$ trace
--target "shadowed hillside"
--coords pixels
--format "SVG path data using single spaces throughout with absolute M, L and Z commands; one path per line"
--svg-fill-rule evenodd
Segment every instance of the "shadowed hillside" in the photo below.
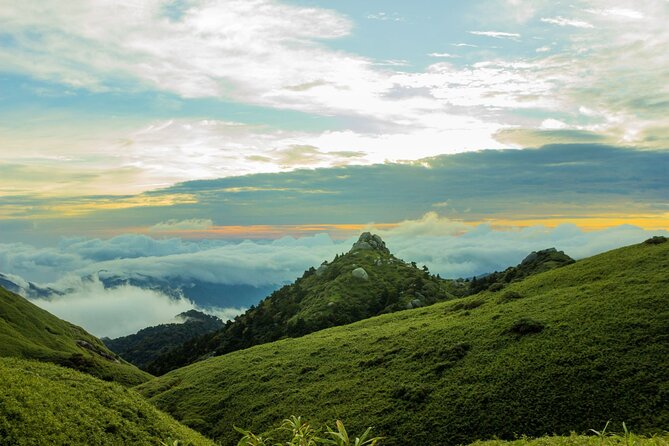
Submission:
M 119 358 L 116 354 L 107 349 L 101 341 L 81 328 L 63 320 L 36 306 L 24 298 L 0 287 L 0 356 L 23 358 L 55 363 L 85 372 L 102 379 L 132 385 L 147 381 L 151 376 Z
M 154 326 L 145 328 L 134 334 L 113 339 L 103 338 L 102 340 L 106 346 L 126 360 L 143 369 L 156 358 L 192 339 L 217 330 L 224 326 L 222 321 L 217 317 L 194 310 L 190 310 L 176 316 L 181 322 Z

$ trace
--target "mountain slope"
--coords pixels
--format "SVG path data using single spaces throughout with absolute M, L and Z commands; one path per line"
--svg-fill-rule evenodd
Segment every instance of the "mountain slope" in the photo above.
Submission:
M 114 339 L 101 339 L 108 348 L 119 355 L 124 359 L 143 369 L 159 356 L 179 346 L 189 340 L 217 330 L 223 327 L 223 323 L 219 318 L 194 310 L 190 310 L 176 316 L 183 321 L 179 323 L 163 324 L 145 328 L 134 334 Z
M 639 434 L 669 427 L 669 242 L 654 245 L 644 244 L 619 249 L 510 284 L 501 293 L 488 292 L 415 310 L 394 313 L 292 339 L 262 345 L 203 361 L 170 373 L 138 387 L 153 403 L 226 445 L 236 444 L 233 423 L 261 432 L 289 414 L 302 414 L 319 423 L 339 418 L 354 431 L 374 425 L 374 432 L 387 437 L 387 446 L 459 444 L 492 437 L 511 438 L 520 433 L 531 435 L 562 434 L 602 426 L 610 419 L 619 425 L 622 420 Z
M 2 387 L 0 394 L 0 444 L 5 445 L 152 445 L 168 444 L 168 441 L 180 440 L 185 444 L 208 446 L 214 443 L 177 422 L 151 405 L 135 392 L 114 383 L 108 383 L 78 372 L 53 365 L 13 358 L 0 358 L 0 380 Z
M 423 306 L 454 297 L 453 293 L 466 292 L 464 281 L 459 288 L 455 282 L 441 279 L 432 275 L 424 268 L 404 262 L 391 254 L 380 237 L 364 232 L 348 253 L 336 257 L 331 263 L 325 262 L 317 269 L 312 268 L 293 283 L 278 290 L 219 331 L 187 342 L 183 346 L 157 358 L 146 369 L 152 373 L 158 375 L 209 356 L 215 356 L 288 337 L 297 337 L 326 328 L 346 324 L 380 314 L 408 308 Z
M 50 313 L 34 305 L 24 298 L 0 287 L 0 357 L 17 357 L 55 363 L 86 372 L 103 379 L 133 385 L 149 380 L 150 375 L 125 362 L 105 347 L 101 341 L 81 328 L 58 318 Z

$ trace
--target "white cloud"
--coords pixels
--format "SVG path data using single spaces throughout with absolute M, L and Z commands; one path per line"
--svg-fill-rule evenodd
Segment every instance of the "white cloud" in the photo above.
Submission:
M 185 299 L 175 299 L 152 290 L 147 290 L 129 286 L 107 289 L 98 280 L 86 281 L 78 281 L 70 280 L 71 291 L 67 294 L 62 296 L 56 296 L 48 300 L 44 299 L 32 299 L 31 302 L 59 317 L 80 326 L 99 337 L 107 336 L 112 338 L 133 333 L 148 326 L 172 322 L 177 314 L 194 308 L 193 303 Z
M 404 17 L 403 17 L 397 13 L 377 12 L 379 13 L 370 14 L 366 15 L 367 19 L 377 20 L 382 21 L 388 21 L 401 22 L 405 21 Z
M 549 130 L 553 130 L 564 129 L 569 127 L 566 123 L 562 122 L 562 121 L 551 118 L 542 121 L 540 128 L 542 129 Z
M 150 232 L 170 232 L 190 230 L 205 230 L 211 228 L 214 222 L 210 219 L 197 219 L 179 220 L 171 219 L 152 226 L 149 229 Z
M 429 57 L 438 58 L 459 58 L 460 56 L 455 55 L 448 53 L 433 52 L 428 54 Z
M 559 16 L 552 18 L 541 18 L 542 22 L 556 25 L 561 26 L 567 26 L 579 28 L 595 28 L 592 24 L 585 21 L 573 19 L 564 18 L 564 17 Z
M 83 287 L 81 277 L 115 276 L 127 278 L 142 277 L 193 279 L 220 284 L 277 285 L 294 280 L 305 270 L 348 250 L 355 239 L 335 240 L 324 234 L 299 238 L 286 237 L 272 241 L 246 241 L 239 243 L 216 241 L 187 242 L 178 239 L 158 240 L 143 236 L 127 235 L 108 240 L 88 239 L 54 248 L 35 248 L 24 244 L 18 259 L 7 256 L 16 251 L 17 245 L 0 245 L 0 271 L 21 276 L 30 280 L 40 282 L 69 294 Z M 407 260 L 426 262 L 445 277 L 489 272 L 492 264 L 497 269 L 517 263 L 517 259 L 533 250 L 554 246 L 564 250 L 573 257 L 583 257 L 627 244 L 637 243 L 653 235 L 668 231 L 649 231 L 630 226 L 622 226 L 596 231 L 584 231 L 569 223 L 553 228 L 538 226 L 523 228 L 496 229 L 484 224 L 476 226 L 444 218 L 431 211 L 420 219 L 401 222 L 394 229 L 377 229 L 397 255 Z M 77 261 L 62 262 L 64 255 Z M 145 255 L 138 254 L 137 247 L 143 247 Z M 39 280 L 41 276 L 56 278 L 52 280 Z
M 614 17 L 628 19 L 639 20 L 644 18 L 644 14 L 638 11 L 633 9 L 619 8 L 612 8 L 610 9 L 586 9 L 587 12 L 597 15 L 608 17 Z
M 468 277 L 505 268 L 519 263 L 529 252 L 554 247 L 577 259 L 583 258 L 626 245 L 638 243 L 654 235 L 660 234 L 669 235 L 669 231 L 647 231 L 634 226 L 624 225 L 596 231 L 585 231 L 572 224 L 562 224 L 554 228 L 538 226 L 497 230 L 486 224 L 476 226 L 468 225 L 439 216 L 435 213 L 428 213 L 422 219 L 404 222 L 395 228 L 375 231 L 382 236 L 393 253 L 407 261 L 414 261 L 428 266 L 433 274 L 439 273 L 443 277 Z
M 500 39 L 510 39 L 515 40 L 520 39 L 521 35 L 517 33 L 513 33 L 496 31 L 470 31 L 469 33 L 473 35 L 483 36 L 488 37 Z
M 0 46 L 0 62 L 5 69 L 94 90 L 156 89 L 188 97 L 212 97 L 339 118 L 350 128 L 327 131 L 287 131 L 220 120 L 179 119 L 111 126 L 105 121 L 89 132 L 73 139 L 71 122 L 35 135 L 1 135 L 0 144 L 16 164 L 0 177 L 0 192 L 48 194 L 101 193 L 113 186 L 116 193 L 136 193 L 181 181 L 263 172 L 411 159 L 443 153 L 515 146 L 520 142 L 494 138 L 499 129 L 518 128 L 540 129 L 545 111 L 560 117 L 586 106 L 598 113 L 580 121 L 580 130 L 603 136 L 607 142 L 646 147 L 666 147 L 668 118 L 664 105 L 669 98 L 665 68 L 668 63 L 667 1 L 617 2 L 614 8 L 604 0 L 578 1 L 568 9 L 547 1 L 497 0 L 501 16 L 479 24 L 483 31 L 470 31 L 477 36 L 518 40 L 531 32 L 516 25 L 537 16 L 561 26 L 594 26 L 586 33 L 564 34 L 563 30 L 544 27 L 553 43 L 521 56 L 482 50 L 479 61 L 466 65 L 442 52 L 431 54 L 444 59 L 420 72 L 393 71 L 405 60 L 378 61 L 329 48 L 322 40 L 349 36 L 354 23 L 330 9 L 298 7 L 273 0 L 197 0 L 175 16 L 165 15 L 166 0 L 111 3 L 103 0 L 58 2 L 47 0 L 40 2 L 15 2 L 0 9 L 1 28 L 15 40 L 15 44 Z M 292 164 L 283 163 L 281 155 L 297 145 L 315 147 L 319 154 Z M 341 156 L 342 152 L 360 152 L 356 157 Z M 57 182 L 44 173 L 56 171 Z M 462 41 L 455 47 L 477 47 Z M 494 31 L 516 27 L 518 32 Z

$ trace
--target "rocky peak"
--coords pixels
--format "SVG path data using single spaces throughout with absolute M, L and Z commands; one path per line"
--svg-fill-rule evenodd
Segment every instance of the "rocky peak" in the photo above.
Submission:
M 375 234 L 371 234 L 370 232 L 363 232 L 360 236 L 357 242 L 353 244 L 353 246 L 350 252 L 365 250 L 374 250 L 389 254 L 390 252 L 381 237 Z
M 524 259 L 518 267 L 527 267 L 531 265 L 538 265 L 550 262 L 556 263 L 559 266 L 569 264 L 574 262 L 574 260 L 562 251 L 558 251 L 555 247 L 532 252 Z

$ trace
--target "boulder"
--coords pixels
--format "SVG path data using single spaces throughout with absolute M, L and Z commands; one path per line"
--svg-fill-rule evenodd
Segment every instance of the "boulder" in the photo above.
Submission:
M 353 277 L 364 280 L 368 280 L 369 279 L 369 275 L 368 274 L 363 268 L 359 267 L 355 269 L 352 272 Z

